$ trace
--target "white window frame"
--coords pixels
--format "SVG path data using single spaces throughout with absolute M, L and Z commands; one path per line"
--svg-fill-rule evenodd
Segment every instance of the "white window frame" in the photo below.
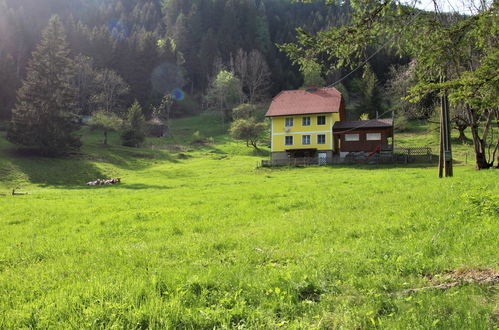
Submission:
M 285 136 L 285 141 L 284 141 L 286 146 L 291 145 L 293 145 L 294 141 L 294 137 L 292 135 L 289 135 Z M 291 139 L 291 143 L 289 144 L 287 143 L 287 139 L 289 138 Z
M 323 126 L 321 125 L 326 125 L 327 121 L 326 116 L 317 116 L 317 125 Z M 319 123 L 319 118 L 324 118 L 324 122 L 323 123 Z
M 294 124 L 294 118 L 292 117 L 286 117 L 285 120 L 285 127 L 292 127 Z
M 302 117 L 302 126 L 311 126 L 311 120 L 310 116 L 306 116 L 308 117 Z
M 367 133 L 366 136 L 366 140 L 369 141 L 381 141 L 381 133 Z
M 324 134 L 318 134 L 317 137 L 317 144 L 324 145 L 322 144 L 326 144 L 326 135 Z M 320 142 L 319 137 L 324 137 L 324 138 L 323 142 Z
M 311 136 L 309 135 L 302 135 L 302 145 L 310 145 L 311 143 Z M 307 142 L 309 143 L 306 143 Z
M 349 142 L 360 141 L 360 134 L 356 133 L 352 134 L 345 134 L 345 136 L 344 138 L 346 142 Z

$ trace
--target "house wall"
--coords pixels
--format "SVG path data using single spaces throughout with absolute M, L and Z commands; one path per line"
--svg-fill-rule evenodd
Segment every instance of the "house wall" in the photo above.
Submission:
M 334 122 L 338 121 L 340 117 L 339 113 L 325 113 L 321 114 L 300 115 L 272 117 L 271 142 L 271 152 L 283 152 L 290 149 L 298 149 L 313 148 L 319 150 L 333 150 L 334 146 L 333 142 L 332 129 Z M 311 143 L 307 145 L 302 145 L 302 135 L 311 135 Z M 326 144 L 317 144 L 317 135 L 321 134 L 326 135 Z M 285 124 L 286 118 L 293 118 L 294 123 L 292 127 L 289 127 L 288 131 L 285 130 Z M 325 125 L 317 125 L 317 116 L 326 116 L 326 121 Z M 302 126 L 302 117 L 310 117 L 311 121 L 310 126 Z M 293 145 L 285 145 L 285 136 L 293 136 Z
M 389 144 L 388 138 L 393 136 L 393 128 L 366 128 L 361 130 L 354 130 L 346 132 L 346 134 L 359 134 L 359 141 L 345 141 L 345 134 L 339 133 L 340 139 L 340 151 L 343 152 L 361 152 L 359 151 L 371 152 L 375 150 L 378 145 L 385 146 Z M 373 141 L 367 141 L 366 138 L 367 133 L 381 133 L 381 140 Z

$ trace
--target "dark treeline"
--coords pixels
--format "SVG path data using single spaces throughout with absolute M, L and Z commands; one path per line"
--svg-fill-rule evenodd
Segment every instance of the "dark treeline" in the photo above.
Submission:
M 302 27 L 307 31 L 316 32 L 334 25 L 343 25 L 348 21 L 350 9 L 347 1 L 340 5 L 325 6 L 323 2 L 297 3 L 286 0 L 112 0 L 101 1 L 81 0 L 0 0 L 0 118 L 8 119 L 15 103 L 16 93 L 26 75 L 26 67 L 32 53 L 41 37 L 41 32 L 52 15 L 58 14 L 65 28 L 72 57 L 76 59 L 82 71 L 86 65 L 98 70 L 110 70 L 120 76 L 129 87 L 129 92 L 123 94 L 120 101 L 124 107 L 138 100 L 144 107 L 146 114 L 151 105 L 159 104 L 163 95 L 175 88 L 183 89 L 190 97 L 174 115 L 191 113 L 197 110 L 212 78 L 224 67 L 232 71 L 236 55 L 241 48 L 245 52 L 257 51 L 262 54 L 270 70 L 271 82 L 267 92 L 270 97 L 281 90 L 296 88 L 303 84 L 303 75 L 275 45 L 295 40 L 295 27 Z M 373 59 L 372 66 L 380 80 L 386 79 L 390 64 L 400 60 L 395 56 L 390 56 L 384 51 Z M 82 114 L 89 114 L 93 107 L 83 100 L 80 105 Z M 342 75 L 340 71 L 323 76 L 329 83 Z

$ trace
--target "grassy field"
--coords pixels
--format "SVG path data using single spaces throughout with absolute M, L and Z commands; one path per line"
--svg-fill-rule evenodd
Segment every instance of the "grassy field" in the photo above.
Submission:
M 435 165 L 405 166 L 350 166 L 262 169 L 254 168 L 263 155 L 256 155 L 242 143 L 231 141 L 214 125 L 211 116 L 177 120 L 173 138 L 166 141 L 150 140 L 143 149 L 119 147 L 117 136 L 112 136 L 110 147 L 101 146 L 99 132 L 84 132 L 85 147 L 81 155 L 65 159 L 45 159 L 18 154 L 0 133 L 0 269 L 0 328 L 276 328 L 310 328 L 491 329 L 499 327 L 499 305 L 496 282 L 486 280 L 495 277 L 499 268 L 499 172 L 495 170 L 477 172 L 463 159 L 468 147 L 455 147 L 459 159 L 454 178 L 438 179 Z M 396 136 L 396 142 L 402 145 L 435 145 L 437 139 L 416 122 L 412 131 Z M 87 187 L 84 182 L 104 177 L 122 177 L 123 183 L 115 186 Z M 10 190 L 16 187 L 32 195 L 11 197 Z

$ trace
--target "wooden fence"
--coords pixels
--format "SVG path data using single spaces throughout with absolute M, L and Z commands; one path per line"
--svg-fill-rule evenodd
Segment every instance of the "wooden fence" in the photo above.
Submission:
M 405 157 L 405 163 L 416 162 L 422 162 L 426 161 L 428 162 L 432 162 L 434 158 L 432 153 L 432 149 L 429 147 L 397 147 L 394 151 L 395 154 L 402 155 Z
M 337 155 L 334 156 L 332 160 L 332 164 L 359 164 L 363 163 L 370 164 L 396 164 L 419 163 L 430 163 L 439 158 L 432 154 L 432 149 L 429 147 L 397 147 L 392 151 L 383 151 L 368 157 L 368 153 L 358 152 L 360 153 L 349 153 L 346 158 L 341 158 Z M 275 160 L 262 160 L 261 163 L 257 164 L 257 167 L 290 166 L 305 166 L 318 165 L 318 157 L 303 157 L 301 158 L 294 158 Z

